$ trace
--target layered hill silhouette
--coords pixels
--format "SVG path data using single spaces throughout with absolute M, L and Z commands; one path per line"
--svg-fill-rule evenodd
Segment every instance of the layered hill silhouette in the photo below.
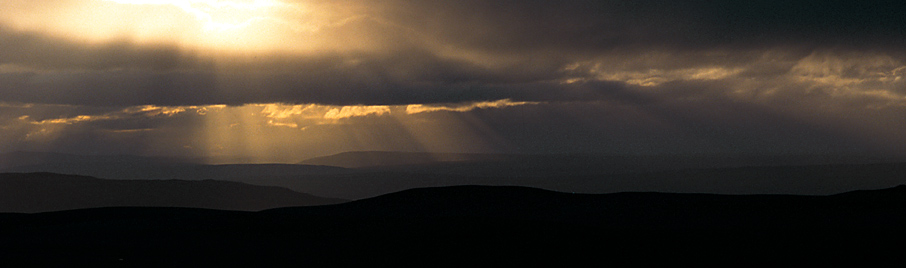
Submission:
M 308 159 L 297 163 L 304 165 L 315 165 L 374 170 L 396 170 L 403 169 L 415 172 L 473 175 L 535 176 L 620 174 L 674 170 L 766 166 L 788 166 L 846 164 L 884 163 L 894 160 L 906 161 L 902 157 L 867 155 L 732 155 L 623 155 L 601 154 L 482 154 L 373 151 L 353 151 Z
M 249 164 L 209 165 L 176 159 L 121 156 L 83 156 L 59 154 L 17 152 L 0 155 L 0 172 L 49 172 L 125 180 L 207 180 L 230 181 L 265 186 L 275 186 L 313 195 L 356 200 L 415 188 L 469 185 L 525 186 L 565 192 L 588 193 L 608 193 L 634 191 L 734 194 L 783 194 L 824 195 L 854 190 L 887 188 L 906 183 L 906 163 L 895 157 L 829 156 L 694 156 L 623 156 L 582 154 L 544 155 L 477 154 L 440 154 L 393 152 L 351 152 L 303 161 L 299 164 Z
M 502 171 L 471 175 L 446 173 L 446 168 L 435 169 L 423 166 L 416 168 L 408 166 L 355 169 L 343 174 L 323 174 L 315 176 L 262 176 L 226 179 L 261 185 L 275 185 L 306 193 L 350 199 L 361 199 L 414 188 L 470 185 L 524 186 L 564 192 L 587 193 L 602 193 L 647 191 L 691 193 L 744 194 L 779 194 L 824 195 L 862 189 L 876 189 L 892 187 L 906 183 L 906 163 L 876 163 L 872 164 L 845 164 L 789 166 L 766 166 L 686 169 L 614 174 L 568 174 L 536 172 L 531 175 L 501 175 Z M 471 165 L 462 163 L 460 167 L 466 169 Z M 476 163 L 490 168 L 492 164 Z
M 347 200 L 320 197 L 296 192 L 283 188 L 268 186 L 258 186 L 241 183 L 208 180 L 200 181 L 170 180 L 109 180 L 90 177 L 47 173 L 2 173 L 0 177 L 0 212 L 42 212 L 104 207 L 179 207 L 250 211 L 289 206 L 309 206 L 341 203 Z
M 319 183 L 310 178 L 258 178 L 272 184 L 298 190 L 303 189 L 324 195 L 355 199 L 359 199 L 412 188 L 460 185 L 495 185 L 526 186 L 565 192 L 590 193 L 605 193 L 635 191 L 735 194 L 783 194 L 824 195 L 854 190 L 886 188 L 906 183 L 906 163 L 901 158 L 853 155 L 637 155 L 562 154 L 540 155 L 474 154 L 441 154 L 390 152 L 349 152 L 305 161 L 299 163 L 355 168 L 356 173 L 340 176 L 325 176 L 330 183 Z M 333 187 L 333 185 L 361 185 L 366 187 Z
M 442 153 L 412 152 L 370 151 L 355 151 L 353 152 L 347 152 L 326 156 L 307 159 L 298 163 L 305 165 L 320 165 L 350 168 L 378 167 L 391 166 L 405 166 L 442 163 L 461 162 L 503 161 L 514 157 L 514 155 L 496 154 Z
M 441 266 L 474 264 L 507 265 L 548 263 L 566 265 L 639 265 L 744 263 L 748 265 L 813 265 L 855 260 L 894 264 L 904 259 L 895 243 L 906 237 L 902 226 L 906 225 L 906 186 L 880 190 L 860 191 L 824 196 L 677 194 L 660 193 L 572 194 L 520 187 L 458 186 L 454 187 L 415 189 L 337 205 L 272 209 L 259 212 L 242 212 L 173 208 L 107 208 L 33 214 L 0 214 L 0 235 L 6 240 L 0 247 L 0 258 L 12 264 L 39 265 L 54 262 L 103 266 L 164 266 L 191 267 L 201 265 L 381 265 L 408 264 Z
M 50 153 L 24 152 L 13 152 L 0 155 L 0 172 L 13 173 L 47 172 L 65 174 L 73 174 L 114 179 L 171 179 L 194 180 L 222 180 L 230 178 L 265 176 L 306 176 L 328 174 L 345 174 L 351 172 L 347 169 L 337 167 L 302 165 L 276 164 L 233 164 L 211 165 L 203 164 L 187 160 L 167 158 L 132 156 L 92 156 Z

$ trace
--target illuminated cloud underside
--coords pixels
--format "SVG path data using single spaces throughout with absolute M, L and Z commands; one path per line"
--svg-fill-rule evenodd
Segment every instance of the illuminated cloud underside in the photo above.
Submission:
M 427 117 L 418 118 L 410 117 L 412 113 L 411 106 L 350 106 L 266 104 L 253 104 L 238 106 L 215 105 L 199 106 L 172 106 L 166 107 L 149 105 L 115 109 L 104 109 L 91 113 L 60 117 L 52 116 L 59 113 L 70 114 L 93 109 L 77 106 L 19 105 L 6 103 L 0 107 L 10 110 L 5 118 L 0 120 L 4 137 L 13 138 L 18 134 L 21 143 L 28 144 L 26 148 L 41 148 L 45 145 L 66 141 L 68 135 L 94 133 L 114 140 L 141 137 L 149 144 L 164 144 L 168 147 L 180 147 L 186 154 L 200 157 L 233 156 L 243 156 L 256 161 L 271 162 L 294 161 L 299 157 L 312 155 L 292 149 L 301 146 L 313 146 L 337 142 L 338 131 L 360 130 L 365 136 L 347 137 L 341 139 L 367 140 L 376 127 L 390 133 L 414 132 L 406 134 L 411 138 L 416 137 L 426 143 L 433 143 L 441 150 L 451 150 L 457 147 L 454 140 L 460 140 L 470 133 L 459 133 L 457 137 L 425 133 L 428 129 L 458 124 L 447 119 Z M 523 105 L 502 100 L 495 102 L 452 105 L 448 107 L 435 106 L 429 110 L 421 110 L 416 113 L 445 112 L 467 112 L 474 109 L 498 109 Z M 372 145 L 380 140 L 373 140 L 354 146 L 348 149 L 373 149 Z M 270 156 L 269 151 L 282 147 L 290 155 Z M 364 128 L 358 125 L 367 122 L 372 127 Z M 391 121 L 396 127 L 381 126 Z M 0 146 L 13 146 L 1 142 Z M 466 139 L 481 139 L 474 137 Z
M 663 152 L 772 150 L 777 151 L 870 151 L 879 148 L 906 148 L 900 133 L 906 130 L 902 115 L 906 109 L 906 25 L 906 4 L 873 1 L 820 3 L 804 0 L 783 2 L 741 1 L 684 3 L 659 0 L 631 1 L 451 1 L 189 0 L 13 0 L 0 3 L 0 93 L 1 150 L 93 150 L 171 155 L 245 155 L 267 160 L 292 162 L 300 157 L 362 149 L 538 152 L 567 151 Z
M 410 114 L 414 114 L 430 112 L 446 111 L 457 112 L 468 112 L 477 109 L 500 108 L 525 105 L 532 105 L 541 104 L 538 102 L 513 102 L 507 99 L 501 100 L 490 102 L 481 102 L 453 105 L 423 105 L 419 104 L 409 105 L 406 108 L 406 113 Z

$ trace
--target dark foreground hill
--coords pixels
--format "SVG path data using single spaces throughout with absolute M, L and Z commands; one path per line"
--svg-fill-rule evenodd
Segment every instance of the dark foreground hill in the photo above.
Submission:
M 0 178 L 0 212 L 41 212 L 103 207 L 125 206 L 156 207 L 183 207 L 231 210 L 254 211 L 278 207 L 323 205 L 341 203 L 346 200 L 324 198 L 296 192 L 284 188 L 252 185 L 235 182 L 212 181 L 154 180 L 108 180 L 82 176 L 64 175 L 49 173 L 1 173 Z
M 416 189 L 338 205 L 276 209 L 259 212 L 243 212 L 165 208 L 106 208 L 34 214 L 0 214 L 0 262 L 28 266 L 57 263 L 131 267 L 292 266 L 336 266 L 341 264 L 378 265 L 411 264 L 423 266 L 454 266 L 544 264 L 598 266 L 628 266 L 662 264 L 749 266 L 755 265 L 788 266 L 836 264 L 846 261 L 895 264 L 905 260 L 900 243 L 906 236 L 906 186 L 825 196 L 756 195 L 744 196 L 690 194 L 630 193 L 595 195 L 568 194 L 521 187 L 460 186 L 456 187 Z

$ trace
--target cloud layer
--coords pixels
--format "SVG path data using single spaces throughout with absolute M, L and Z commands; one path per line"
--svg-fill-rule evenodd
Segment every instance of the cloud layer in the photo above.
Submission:
M 879 75 L 860 71 L 881 72 L 893 79 L 902 74 L 906 28 L 904 3 L 873 1 L 848 2 L 798 1 L 780 3 L 775 1 L 695 1 L 686 4 L 669 1 L 471 1 L 386 1 L 296 2 L 321 9 L 309 12 L 344 13 L 333 17 L 348 19 L 304 36 L 288 30 L 281 35 L 305 44 L 307 39 L 317 39 L 313 52 L 270 50 L 240 53 L 218 52 L 207 47 L 165 40 L 135 41 L 125 35 L 95 42 L 87 42 L 55 35 L 45 29 L 15 29 L 16 17 L 0 19 L 1 64 L 6 70 L 1 77 L 0 99 L 10 102 L 92 105 L 189 105 L 281 102 L 337 104 L 411 104 L 510 99 L 520 101 L 586 100 L 590 91 L 612 91 L 634 86 L 652 86 L 670 82 L 756 78 L 767 84 L 774 76 L 793 75 L 807 68 L 827 68 L 825 76 Z M 570 82 L 593 80 L 609 84 L 586 87 L 570 86 Z M 40 15 L 42 10 L 23 10 Z M 841 67 L 816 65 L 849 64 Z M 890 94 L 902 94 L 881 87 Z
M 737 151 L 791 147 L 790 151 L 861 150 L 889 147 L 906 149 L 906 142 L 897 136 L 906 126 L 899 117 L 906 109 L 906 6 L 902 1 L 588 1 L 389 0 L 385 1 L 262 1 L 270 5 L 253 8 L 224 1 L 196 1 L 187 6 L 171 1 L 4 1 L 0 24 L 0 101 L 8 106 L 34 106 L 4 120 L 4 131 L 35 137 L 42 131 L 72 138 L 112 125 L 157 123 L 120 129 L 133 135 L 163 128 L 198 136 L 187 125 L 203 124 L 212 129 L 228 128 L 234 123 L 212 119 L 217 112 L 199 114 L 199 107 L 219 107 L 223 119 L 253 111 L 261 126 L 281 128 L 287 140 L 295 131 L 332 128 L 318 133 L 322 140 L 341 133 L 374 131 L 386 136 L 401 135 L 431 146 L 391 139 L 382 142 L 411 150 L 455 148 L 410 133 L 457 126 L 469 126 L 466 140 L 504 151 L 569 151 L 573 148 L 630 151 L 687 151 L 697 148 Z M 296 147 L 325 152 L 347 149 L 375 149 L 338 144 L 381 143 L 380 139 L 348 136 L 334 139 L 335 147 Z M 168 146 L 182 148 L 198 142 L 166 142 Z M 151 112 L 153 120 L 134 124 Z M 81 16 L 104 11 L 109 15 Z

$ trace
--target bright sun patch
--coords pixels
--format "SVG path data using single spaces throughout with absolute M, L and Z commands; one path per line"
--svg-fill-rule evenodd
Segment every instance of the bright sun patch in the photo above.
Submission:
M 122 4 L 145 5 L 169 5 L 177 7 L 204 23 L 204 29 L 207 31 L 222 31 L 239 28 L 250 24 L 257 20 L 265 20 L 269 19 L 268 13 L 274 8 L 286 6 L 279 2 L 271 0 L 237 1 L 197 0 L 104 0 Z
M 141 44 L 170 44 L 193 50 L 211 52 L 276 52 L 307 50 L 322 18 L 322 12 L 315 12 L 310 5 L 304 2 L 285 2 L 278 0 L 80 0 L 60 1 L 50 5 L 41 5 L 23 0 L 10 2 L 0 1 L 0 25 L 25 32 L 40 32 L 54 37 L 90 45 L 125 41 Z

